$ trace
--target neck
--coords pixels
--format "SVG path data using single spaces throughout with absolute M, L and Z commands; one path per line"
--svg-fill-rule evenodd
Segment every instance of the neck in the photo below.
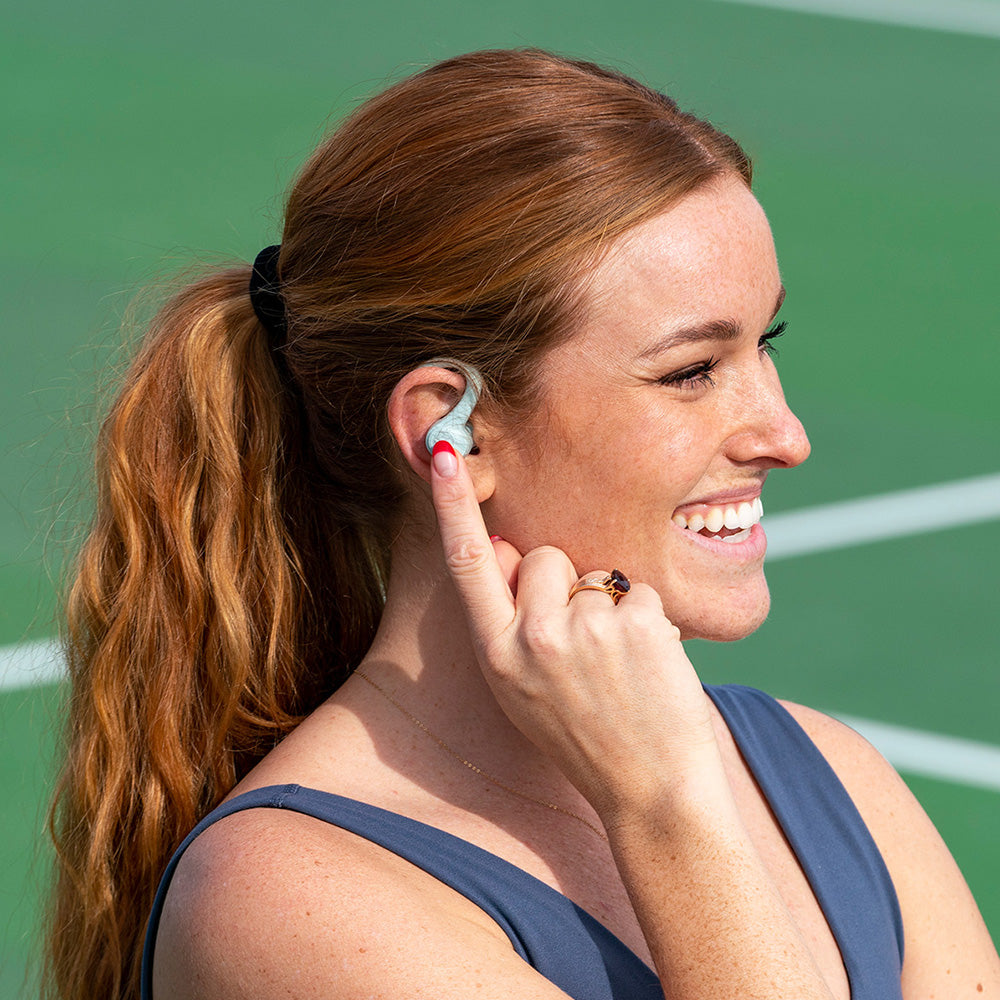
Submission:
M 436 534 L 424 543 L 400 543 L 394 551 L 386 605 L 376 638 L 360 669 L 401 707 L 465 760 L 526 793 L 579 803 L 579 796 L 555 765 L 515 728 L 501 710 L 481 672 L 464 610 L 451 581 Z M 384 703 L 377 711 L 391 725 L 409 727 L 414 723 L 395 707 Z M 444 753 L 428 738 L 428 754 Z M 470 774 L 460 780 L 477 780 Z

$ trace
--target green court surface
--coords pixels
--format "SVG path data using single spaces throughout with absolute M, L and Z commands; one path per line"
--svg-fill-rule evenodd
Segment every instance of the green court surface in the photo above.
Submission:
M 119 362 L 119 324 L 137 290 L 194 263 L 246 259 L 276 237 L 283 187 L 326 128 L 367 94 L 411 68 L 475 47 L 535 45 L 614 64 L 663 89 L 740 138 L 756 160 L 757 191 L 773 223 L 788 299 L 781 316 L 790 323 L 778 360 L 788 396 L 810 431 L 814 454 L 801 470 L 772 476 L 764 496 L 767 513 L 1000 472 L 996 282 L 1000 209 L 996 181 L 1000 150 L 997 104 L 1000 39 L 701 0 L 610 5 L 592 0 L 517 0 L 487 8 L 448 0 L 425 6 L 377 0 L 361 5 L 299 2 L 284 8 L 249 0 L 237 7 L 186 0 L 156 7 L 103 0 L 85 5 L 56 2 L 9 12 L 0 45 L 4 81 L 1 228 L 3 362 L 0 373 L 0 647 L 55 634 L 55 581 L 87 511 L 86 455 L 95 427 L 95 388 L 106 384 L 109 365 Z M 744 682 L 823 709 L 1000 746 L 996 581 L 1000 555 L 1000 521 L 950 529 L 954 511 L 940 510 L 938 531 L 777 562 L 770 570 L 774 611 L 760 633 L 734 646 L 692 643 L 690 653 L 706 680 Z M 29 994 L 25 984 L 48 859 L 43 828 L 60 689 L 50 686 L 0 692 L 0 999 Z M 905 774 L 951 846 L 995 936 L 1000 938 L 1000 792 Z

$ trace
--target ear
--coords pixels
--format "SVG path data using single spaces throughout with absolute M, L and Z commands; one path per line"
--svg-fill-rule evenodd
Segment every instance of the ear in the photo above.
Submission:
M 412 470 L 426 482 L 430 482 L 430 455 L 425 442 L 428 430 L 455 407 L 466 389 L 466 379 L 461 373 L 431 364 L 414 369 L 399 381 L 391 394 L 388 405 L 389 426 L 403 457 Z M 485 421 L 478 419 L 478 411 L 474 411 L 470 419 L 476 446 L 466 460 L 476 491 L 477 501 L 481 503 L 493 495 L 495 485 L 492 462 L 485 442 L 487 437 Z

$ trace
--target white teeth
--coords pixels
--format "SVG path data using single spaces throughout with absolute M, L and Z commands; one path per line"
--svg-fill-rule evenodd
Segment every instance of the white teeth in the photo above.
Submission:
M 710 533 L 709 537 L 715 537 L 723 527 L 731 531 L 739 531 L 740 535 L 728 536 L 739 540 L 744 537 L 743 532 L 758 523 L 763 515 L 762 501 L 758 497 L 749 502 L 742 502 L 736 505 L 709 508 L 704 514 L 696 513 L 688 517 L 680 513 L 674 514 L 672 520 L 678 527 L 697 532 L 705 530 Z
M 734 534 L 721 537 L 721 541 L 725 543 L 738 543 L 743 541 L 750 535 L 751 531 L 749 527 Z
M 717 507 L 711 509 L 705 518 L 705 522 L 704 527 L 714 534 L 718 532 L 724 525 L 725 516 L 723 510 Z

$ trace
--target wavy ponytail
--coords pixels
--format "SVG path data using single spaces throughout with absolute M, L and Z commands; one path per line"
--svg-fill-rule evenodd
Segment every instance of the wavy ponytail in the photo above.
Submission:
M 322 483 L 310 462 L 300 403 L 281 379 L 247 297 L 248 268 L 204 278 L 169 303 L 155 321 L 99 438 L 97 515 L 68 600 L 67 650 L 72 692 L 65 761 L 51 818 L 58 857 L 58 883 L 49 937 L 47 975 L 53 997 L 134 997 L 141 938 L 157 881 L 169 855 L 190 828 L 232 788 L 236 781 L 338 683 L 337 670 L 354 664 L 374 635 L 381 604 L 365 541 L 331 523 Z M 338 591 L 353 595 L 350 634 L 323 612 Z
M 423 361 L 446 354 L 477 366 L 487 382 L 482 402 L 508 418 L 531 407 L 540 357 L 574 330 L 585 309 L 578 275 L 617 236 L 724 173 L 750 182 L 750 164 L 738 145 L 664 96 L 614 71 L 536 51 L 495 51 L 459 56 L 402 81 L 363 105 L 315 152 L 290 193 L 278 267 L 289 327 L 279 367 L 251 308 L 248 266 L 207 277 L 172 300 L 156 320 L 102 431 L 98 455 L 98 505 L 69 600 L 67 645 L 72 687 L 65 762 L 52 814 L 58 879 L 49 929 L 48 995 L 63 1000 L 137 998 L 142 933 L 162 868 L 183 837 L 275 743 L 344 679 L 368 650 L 380 617 L 393 540 L 406 514 L 404 469 L 386 422 L 387 400 L 398 380 Z

